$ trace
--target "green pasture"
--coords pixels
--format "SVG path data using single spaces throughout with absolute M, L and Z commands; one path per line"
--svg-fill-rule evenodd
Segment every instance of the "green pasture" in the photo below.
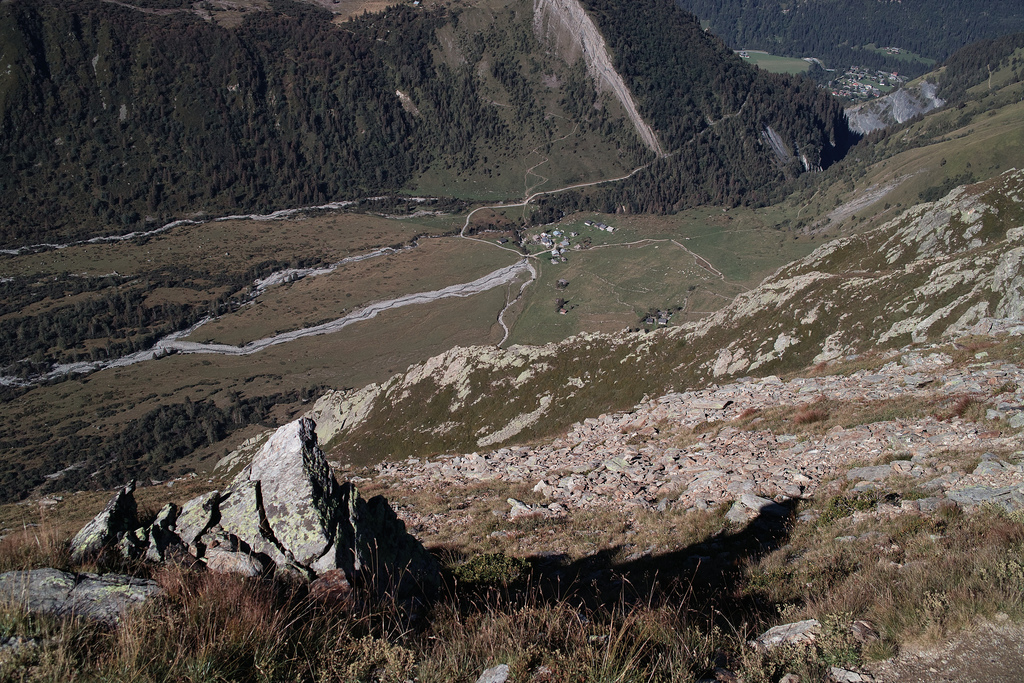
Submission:
M 763 70 L 773 73 L 797 74 L 807 72 L 810 68 L 810 63 L 802 59 L 780 56 L 761 51 L 745 50 L 749 56 L 743 60 Z
M 863 46 L 863 49 L 892 57 L 898 60 L 910 63 L 919 63 L 930 67 L 938 64 L 935 59 L 925 57 L 907 50 L 901 49 L 899 53 L 891 53 L 884 49 L 884 47 L 879 47 L 872 43 Z
M 613 331 L 636 326 L 649 311 L 672 310 L 671 325 L 699 318 L 719 308 L 781 266 L 806 254 L 821 242 L 813 237 L 796 235 L 778 225 L 778 211 L 738 209 L 727 212 L 705 208 L 668 216 L 614 216 L 580 213 L 542 230 L 580 233 L 568 239 L 574 244 L 588 245 L 586 249 L 566 251 L 566 263 L 551 264 L 549 254 L 538 254 L 535 260 L 539 273 L 538 281 L 529 288 L 513 325 L 510 342 L 538 344 L 559 340 L 581 331 Z M 584 221 L 601 222 L 616 228 L 613 234 L 584 225 Z M 702 266 L 697 257 L 704 259 L 724 277 Z M 555 305 L 558 299 L 565 299 L 563 315 Z M 543 248 L 530 241 L 530 251 L 537 253 Z M 558 288 L 559 279 L 569 281 L 568 287 Z

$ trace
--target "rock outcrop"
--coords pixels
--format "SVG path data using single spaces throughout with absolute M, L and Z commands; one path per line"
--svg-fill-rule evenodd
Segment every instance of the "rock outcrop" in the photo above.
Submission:
M 760 515 L 788 516 L 789 510 L 774 501 L 817 496 L 832 479 L 844 475 L 856 493 L 882 490 L 893 481 L 913 482 L 926 497 L 899 502 L 901 512 L 927 511 L 954 504 L 966 509 L 995 504 L 1014 512 L 1024 508 L 1024 467 L 1018 430 L 1024 423 L 1024 367 L 1017 363 L 989 362 L 984 355 L 965 368 L 940 350 L 904 348 L 876 370 L 782 381 L 779 377 L 749 378 L 696 391 L 674 392 L 637 404 L 631 411 L 588 418 L 571 426 L 565 436 L 543 444 L 379 464 L 376 476 L 414 490 L 431 487 L 454 489 L 487 480 L 530 485 L 547 500 L 532 507 L 510 498 L 506 517 L 557 516 L 576 510 L 601 507 L 657 509 L 674 508 L 705 510 L 735 500 L 727 519 L 741 525 Z M 767 427 L 741 424 L 743 415 L 759 415 L 777 408 L 821 405 L 844 406 L 915 403 L 939 412 L 963 395 L 987 409 L 987 425 L 952 417 L 946 421 L 932 416 L 898 417 L 808 434 L 789 421 Z M 435 533 L 440 519 L 401 512 L 416 531 Z M 962 453 L 977 453 L 981 463 L 962 470 Z M 677 430 L 697 432 L 692 443 L 680 445 Z M 1005 329 L 1008 334 L 1024 334 L 1019 324 Z M 882 459 L 885 464 L 854 466 Z
M 27 571 L 16 571 L 0 574 L 0 601 L 21 606 L 26 611 L 47 613 L 59 616 L 78 616 L 114 624 L 128 609 L 162 593 L 160 586 L 151 580 L 116 574 L 99 575 L 88 573 L 74 574 L 50 568 Z
M 652 332 L 585 333 L 543 347 L 454 348 L 381 382 L 351 392 L 327 392 L 309 413 L 317 422 L 320 441 L 394 461 L 434 453 L 494 448 L 513 440 L 528 440 L 586 418 L 584 405 L 634 405 L 643 394 L 706 386 L 746 375 L 766 375 L 836 360 L 874 348 L 898 348 L 966 334 L 980 326 L 1019 324 L 1024 312 L 1024 172 L 1013 170 L 979 184 L 957 188 L 939 201 L 917 205 L 872 232 L 833 240 L 773 274 L 757 287 L 700 321 Z
M 127 485 L 112 498 L 103 509 L 91 522 L 81 529 L 71 541 L 72 561 L 79 562 L 91 556 L 96 556 L 105 548 L 124 539 L 126 534 L 138 527 L 137 507 L 133 494 L 135 486 L 134 481 Z
M 81 559 L 116 544 L 119 552 L 132 559 L 142 556 L 151 561 L 167 561 L 177 556 L 189 556 L 205 563 L 210 570 L 252 576 L 275 572 L 309 579 L 330 572 L 341 571 L 349 585 L 359 584 L 403 595 L 419 592 L 433 593 L 440 581 L 437 562 L 410 534 L 381 495 L 365 502 L 351 483 L 339 484 L 317 443 L 314 422 L 306 417 L 279 428 L 225 490 L 206 493 L 186 502 L 179 511 L 173 504 L 164 508 L 148 528 L 130 528 L 136 508 L 131 485 L 118 493 L 101 513 L 76 536 L 75 555 Z
M 861 134 L 865 134 L 897 124 L 906 122 L 917 115 L 927 113 L 943 106 L 945 102 L 937 96 L 937 85 L 925 81 L 915 86 L 908 86 L 888 95 L 849 108 L 845 111 L 851 130 Z

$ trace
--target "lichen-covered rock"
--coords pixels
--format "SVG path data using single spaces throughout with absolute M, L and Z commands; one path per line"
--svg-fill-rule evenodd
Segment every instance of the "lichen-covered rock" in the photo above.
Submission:
M 162 593 L 160 586 L 154 581 L 116 574 L 99 575 L 86 573 L 74 574 L 48 568 L 35 570 L 8 572 L 0 575 L 0 601 L 16 604 L 31 612 L 43 612 L 61 616 L 79 616 L 110 623 L 116 622 L 128 609 Z
M 410 536 L 384 498 L 378 496 L 366 503 L 352 484 L 339 485 L 318 445 L 314 421 L 304 418 L 279 428 L 227 489 L 200 495 L 184 504 L 179 512 L 173 504 L 163 508 L 149 529 L 141 529 L 135 519 L 135 503 L 127 486 L 79 536 L 99 548 L 116 539 L 124 556 L 134 559 L 144 555 L 149 561 L 166 561 L 175 548 L 183 558 L 204 562 L 209 570 L 256 576 L 271 570 L 278 576 L 307 581 L 327 572 L 341 571 L 349 582 L 406 595 L 420 591 L 433 592 L 440 583 L 438 564 L 416 539 Z
M 289 553 L 295 562 L 308 566 L 315 562 L 329 550 L 334 542 L 340 513 L 341 498 L 337 483 L 323 454 L 317 446 L 314 422 L 304 418 L 281 427 L 267 442 L 253 460 L 250 466 L 241 472 L 235 483 L 258 482 L 262 501 L 262 510 L 270 531 L 277 543 Z M 248 541 L 246 536 L 239 534 L 242 539 Z
M 140 558 L 147 552 L 148 540 L 148 533 L 146 529 L 138 528 L 122 533 L 117 544 L 118 553 L 124 558 L 128 560 L 136 560 Z
M 270 561 L 279 566 L 292 560 L 275 541 L 260 504 L 261 496 L 260 481 L 237 481 L 224 491 L 224 496 L 219 503 L 220 529 L 235 536 L 244 544 L 249 552 L 264 556 Z
M 248 467 L 241 471 L 220 502 L 219 526 L 235 535 L 255 554 L 273 561 L 279 571 L 303 574 L 309 570 L 319 575 L 336 570 L 342 570 L 350 582 L 368 584 L 382 591 L 393 590 L 402 595 L 417 591 L 432 592 L 439 584 L 439 570 L 435 560 L 418 541 L 407 533 L 405 527 L 382 496 L 364 502 L 355 486 L 337 482 L 317 442 L 314 421 L 305 418 L 282 427 L 270 438 Z
M 820 630 L 820 623 L 814 619 L 801 621 L 777 626 L 770 629 L 749 643 L 757 649 L 766 650 L 781 646 L 809 644 L 815 642 Z
M 219 573 L 228 573 L 240 575 L 246 577 L 258 577 L 264 572 L 264 566 L 257 558 L 245 552 L 235 551 L 215 547 L 206 549 L 205 557 L 207 568 L 212 571 Z
M 96 556 L 105 548 L 117 542 L 125 533 L 138 528 L 137 507 L 133 494 L 136 482 L 132 481 L 116 494 L 99 514 L 76 534 L 70 543 L 71 554 L 73 562 L 80 562 Z
M 191 547 L 208 529 L 219 521 L 219 510 L 218 505 L 221 495 L 218 490 L 201 495 L 185 503 L 177 517 L 175 527 L 176 532 L 182 543 Z

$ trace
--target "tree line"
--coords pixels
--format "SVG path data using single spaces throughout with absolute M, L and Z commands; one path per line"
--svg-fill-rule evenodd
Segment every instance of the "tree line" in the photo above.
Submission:
M 869 43 L 879 47 L 899 47 L 940 63 L 961 47 L 977 41 L 1024 29 L 1024 7 L 1016 0 L 985 0 L 977 2 L 958 0 L 902 0 L 898 2 L 880 2 L 872 0 L 679 0 L 679 5 L 706 21 L 710 30 L 732 47 L 758 49 L 793 57 L 813 56 L 823 60 L 831 68 L 843 68 L 854 65 L 903 73 L 912 76 L 920 75 L 933 68 L 928 64 L 868 49 Z

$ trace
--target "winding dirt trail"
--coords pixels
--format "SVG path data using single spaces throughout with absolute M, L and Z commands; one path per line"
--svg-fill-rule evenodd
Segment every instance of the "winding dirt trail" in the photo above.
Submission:
M 519 251 L 490 241 L 477 238 L 467 235 L 466 231 L 469 227 L 472 216 L 479 211 L 486 210 L 526 207 L 538 197 L 548 194 L 555 194 L 578 188 L 594 186 L 627 179 L 648 166 L 644 165 L 634 169 L 629 173 L 620 177 L 575 184 L 557 189 L 533 192 L 529 192 L 532 188 L 527 188 L 527 195 L 522 202 L 504 203 L 479 207 L 471 211 L 467 215 L 459 235 L 461 238 L 486 244 L 490 246 L 514 253 L 522 257 L 518 266 L 529 270 L 531 276 L 521 287 L 516 297 L 508 302 L 499 314 L 497 321 L 503 329 L 504 333 L 502 340 L 496 345 L 500 347 L 507 341 L 511 331 L 504 319 L 505 313 L 523 296 L 527 286 L 537 279 L 538 273 L 532 262 L 539 256 L 549 252 L 545 251 L 536 254 L 524 255 Z M 543 161 L 527 170 L 528 175 L 535 168 L 544 162 Z M 565 137 L 575 134 L 575 130 Z

